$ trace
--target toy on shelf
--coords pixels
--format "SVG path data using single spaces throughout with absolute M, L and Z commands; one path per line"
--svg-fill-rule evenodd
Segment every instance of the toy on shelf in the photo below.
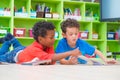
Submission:
M 77 20 L 81 20 L 82 18 L 80 14 L 80 9 L 79 8 L 75 8 L 74 12 L 73 14 L 70 8 L 64 8 L 64 19 L 72 18 Z
M 35 9 L 36 13 L 36 17 L 43 18 L 44 18 L 44 10 L 45 4 L 39 5 L 41 4 L 36 4 Z
M 41 4 L 42 5 L 38 4 L 37 4 L 35 8 L 36 8 L 36 17 L 41 18 L 53 18 L 58 19 L 59 18 L 59 14 L 56 12 L 52 12 L 52 7 L 49 7 L 45 5 L 45 3 Z
M 94 21 L 93 12 L 92 8 L 87 8 L 85 14 L 85 20 L 88 21 Z
M 98 14 L 94 14 L 93 17 L 94 17 L 94 21 L 99 21 L 99 17 Z
M 30 17 L 32 18 L 36 18 L 37 14 L 36 15 L 36 11 L 31 8 L 30 11 Z

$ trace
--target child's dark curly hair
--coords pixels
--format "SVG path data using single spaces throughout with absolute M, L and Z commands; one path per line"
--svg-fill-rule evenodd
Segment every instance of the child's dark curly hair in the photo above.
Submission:
M 77 20 L 69 18 L 67 19 L 61 23 L 61 28 L 63 33 L 66 33 L 66 28 L 69 27 L 70 28 L 75 27 L 79 29 L 80 27 L 80 25 L 77 21 Z
M 53 23 L 45 21 L 41 21 L 36 23 L 35 24 L 32 29 L 32 33 L 35 40 L 38 41 L 38 36 L 45 37 L 47 33 L 48 30 L 54 30 L 55 26 L 54 27 Z

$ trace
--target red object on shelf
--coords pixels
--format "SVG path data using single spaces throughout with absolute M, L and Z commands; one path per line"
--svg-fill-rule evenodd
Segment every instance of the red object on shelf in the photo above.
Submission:
M 115 39 L 118 40 L 119 39 L 118 34 L 118 32 L 115 32 Z
M 79 35 L 78 37 L 82 39 L 88 39 L 88 33 L 90 32 L 86 31 L 81 31 L 80 30 Z
M 33 37 L 32 30 L 33 29 L 29 29 L 29 36 L 32 37 Z
M 14 36 L 17 37 L 25 37 L 26 29 L 27 28 L 14 28 Z

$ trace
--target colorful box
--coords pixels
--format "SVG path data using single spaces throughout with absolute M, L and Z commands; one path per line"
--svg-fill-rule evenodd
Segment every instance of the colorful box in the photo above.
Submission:
M 97 33 L 93 33 L 92 35 L 92 39 L 98 39 L 98 34 Z
M 44 12 L 35 12 L 37 13 L 36 16 L 36 17 L 43 18 L 44 18 Z
M 57 19 L 61 16 L 57 13 L 52 13 L 52 18 L 55 18 Z
M 0 36 L 5 36 L 9 31 L 10 33 L 10 28 L 8 27 L 0 27 Z
M 45 18 L 52 18 L 52 14 L 50 13 L 45 13 Z
M 4 16 L 4 8 L 0 8 L 0 16 Z
M 37 15 L 36 12 L 31 12 L 30 15 L 31 18 L 36 18 Z
M 115 38 L 115 32 L 107 32 L 107 39 L 110 40 L 114 40 Z
M 79 35 L 78 37 L 82 39 L 88 39 L 88 36 L 89 32 L 87 31 L 81 31 L 80 30 Z
M 28 13 L 26 12 L 22 13 L 24 12 L 15 12 L 15 17 L 28 17 Z
M 17 37 L 25 37 L 26 29 L 27 28 L 14 28 L 14 36 Z

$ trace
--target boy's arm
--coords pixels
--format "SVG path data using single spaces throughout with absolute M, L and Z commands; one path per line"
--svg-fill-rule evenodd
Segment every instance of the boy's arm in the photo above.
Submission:
M 68 65 L 69 63 L 69 61 L 64 59 L 61 59 L 60 62 L 60 64 Z
M 78 64 L 77 57 L 73 56 L 71 56 L 69 60 L 62 59 L 60 60 L 60 64 L 69 65 L 71 65 Z
M 93 53 L 97 54 L 105 63 L 107 61 L 106 57 L 102 54 L 102 52 L 96 49 L 95 48 L 95 52 Z
M 102 53 L 102 52 L 96 49 L 95 51 L 95 55 L 96 53 L 105 63 L 110 64 L 116 64 L 118 62 L 115 60 L 108 60 Z
M 60 60 L 69 56 L 76 56 L 80 55 L 80 52 L 78 48 L 75 49 L 71 51 L 63 52 L 65 53 L 55 54 L 52 58 L 53 63 L 55 61 Z

